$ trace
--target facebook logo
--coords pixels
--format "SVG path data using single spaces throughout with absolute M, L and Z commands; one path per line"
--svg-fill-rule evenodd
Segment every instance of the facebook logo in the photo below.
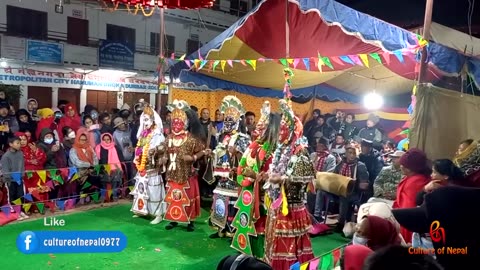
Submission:
M 34 253 L 38 246 L 38 240 L 34 232 L 29 231 L 25 231 L 20 234 L 17 239 L 17 247 L 19 251 L 25 254 L 30 254 Z

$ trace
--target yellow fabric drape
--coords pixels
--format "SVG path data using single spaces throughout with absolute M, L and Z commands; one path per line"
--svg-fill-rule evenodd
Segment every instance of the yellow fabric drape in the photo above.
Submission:
M 258 116 L 262 105 L 264 101 L 269 101 L 273 111 L 278 111 L 278 98 L 269 98 L 257 97 L 232 91 L 223 90 L 219 91 L 207 91 L 189 90 L 177 88 L 173 88 L 171 92 L 172 100 L 178 99 L 187 101 L 191 105 L 198 107 L 200 109 L 205 108 L 209 109 L 213 120 L 215 110 L 219 109 L 222 99 L 228 95 L 233 95 L 239 98 L 247 111 L 251 111 Z M 313 108 L 318 108 L 324 113 L 333 113 L 338 109 L 358 109 L 362 107 L 361 104 L 356 104 L 344 102 L 329 102 L 317 99 L 313 99 L 305 104 L 292 103 L 294 110 L 298 117 L 304 120 L 309 118 Z
M 418 88 L 417 95 L 417 101 L 411 125 L 410 138 L 410 148 L 416 147 L 425 151 L 430 159 L 447 158 L 452 158 L 456 151 L 460 142 L 466 139 L 477 139 L 480 132 L 480 125 L 478 125 L 478 115 L 480 115 L 480 97 L 462 94 L 454 91 L 433 87 L 424 86 Z

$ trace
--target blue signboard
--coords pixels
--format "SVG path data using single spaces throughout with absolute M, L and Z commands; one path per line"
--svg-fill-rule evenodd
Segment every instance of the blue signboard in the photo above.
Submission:
M 26 60 L 32 62 L 44 63 L 55 64 L 63 64 L 63 58 L 64 48 L 63 44 L 57 43 L 40 41 L 32 40 L 27 40 Z
M 105 40 L 101 40 L 99 46 L 99 67 L 107 67 L 123 69 L 128 70 L 134 70 L 134 56 L 135 54 L 133 46 L 127 44 Z

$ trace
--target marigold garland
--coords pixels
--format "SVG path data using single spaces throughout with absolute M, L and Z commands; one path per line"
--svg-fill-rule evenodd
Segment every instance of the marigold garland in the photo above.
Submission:
M 141 172 L 145 170 L 147 160 L 150 144 L 151 139 L 153 135 L 153 132 L 150 132 L 147 136 L 140 139 L 137 143 L 137 148 L 136 153 L 135 164 L 137 168 L 137 170 Z M 144 136 L 147 134 L 141 134 Z M 139 160 L 140 158 L 140 162 L 139 164 Z

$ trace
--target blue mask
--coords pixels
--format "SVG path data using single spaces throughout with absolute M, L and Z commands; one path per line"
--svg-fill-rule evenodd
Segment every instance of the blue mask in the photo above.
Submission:
M 357 235 L 359 234 L 355 233 L 353 237 L 352 243 L 355 245 L 362 245 L 366 246 L 368 241 L 369 240 L 363 237 Z
M 49 138 L 47 139 L 48 138 L 44 139 L 44 142 L 47 144 L 52 144 L 54 140 L 53 138 Z

